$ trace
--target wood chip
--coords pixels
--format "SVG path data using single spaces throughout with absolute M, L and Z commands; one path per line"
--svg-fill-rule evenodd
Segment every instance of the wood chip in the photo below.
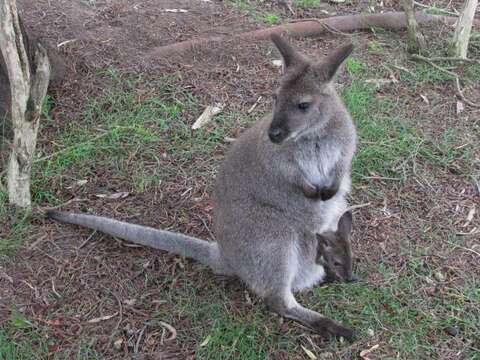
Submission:
M 189 11 L 185 9 L 164 9 L 163 12 L 172 13 L 186 13 Z
M 202 114 L 195 122 L 190 129 L 195 130 L 200 128 L 212 120 L 212 118 L 223 110 L 224 106 L 224 104 L 216 104 L 213 106 L 207 106 L 207 107 Z
M 114 200 L 115 199 L 121 199 L 126 197 L 131 193 L 127 192 L 117 192 L 119 193 L 109 194 L 95 194 L 96 197 L 101 198 Z
M 361 351 L 359 355 L 360 355 L 361 358 L 366 360 L 370 359 L 368 357 L 369 354 L 378 348 L 379 348 L 379 344 L 377 344 L 368 349 Z
M 310 350 L 306 348 L 302 345 L 301 346 L 301 347 L 308 357 L 310 359 L 314 360 L 318 359 L 316 355 Z

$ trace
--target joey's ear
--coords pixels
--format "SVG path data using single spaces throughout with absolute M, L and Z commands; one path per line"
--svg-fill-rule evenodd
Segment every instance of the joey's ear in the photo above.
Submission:
M 351 53 L 354 47 L 353 44 L 347 44 L 337 49 L 332 53 L 326 57 L 318 67 L 319 73 L 323 81 L 329 81 L 333 78 L 337 71 L 340 66 Z
M 350 235 L 352 228 L 353 217 L 351 211 L 346 211 L 341 217 L 338 224 L 338 228 L 337 233 L 343 238 L 347 239 Z
M 298 63 L 303 62 L 303 58 L 301 54 L 291 45 L 283 38 L 277 34 L 272 34 L 271 39 L 274 44 L 282 56 L 285 67 L 286 69 Z

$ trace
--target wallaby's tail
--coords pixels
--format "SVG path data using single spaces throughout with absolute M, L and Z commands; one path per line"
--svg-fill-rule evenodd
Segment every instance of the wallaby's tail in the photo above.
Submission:
M 47 211 L 47 217 L 63 222 L 74 224 L 100 231 L 107 234 L 142 245 L 165 251 L 194 259 L 204 264 L 209 266 L 215 270 L 221 268 L 219 252 L 217 243 L 203 240 L 181 234 L 128 223 L 104 217 L 83 214 L 54 211 Z

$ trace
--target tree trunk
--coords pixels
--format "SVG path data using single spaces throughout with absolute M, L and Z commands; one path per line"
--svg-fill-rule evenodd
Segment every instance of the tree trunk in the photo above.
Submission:
M 465 0 L 464 7 L 457 24 L 453 38 L 454 54 L 455 57 L 466 59 L 467 58 L 467 54 L 471 30 L 476 8 L 478 4 L 478 0 Z
M 8 74 L 10 84 L 11 102 L 10 116 L 14 134 L 9 162 L 7 179 L 9 199 L 10 203 L 23 208 L 29 208 L 31 204 L 30 187 L 31 167 L 36 145 L 37 135 L 42 104 L 47 90 L 50 74 L 50 63 L 46 51 L 40 43 L 36 42 L 31 46 L 24 46 L 30 42 L 24 40 L 23 35 L 27 36 L 23 30 L 19 19 L 15 0 L 3 0 L 0 4 L 0 48 Z
M 425 46 L 425 40 L 423 35 L 420 30 L 417 22 L 415 17 L 413 0 L 402 0 L 402 5 L 405 12 L 408 36 L 408 46 L 407 48 L 409 53 L 419 53 Z

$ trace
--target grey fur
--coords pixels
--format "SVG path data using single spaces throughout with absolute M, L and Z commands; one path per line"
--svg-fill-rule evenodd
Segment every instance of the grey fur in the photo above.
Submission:
M 163 231 L 149 229 L 106 219 L 74 214 L 66 215 L 56 212 L 49 214 L 52 218 L 96 229 L 132 241 L 194 258 L 212 267 L 215 272 L 239 277 L 277 313 L 300 322 L 325 337 L 340 335 L 349 338 L 353 336 L 352 330 L 298 304 L 293 293 L 323 281 L 325 274 L 323 267 L 316 263 L 318 241 L 315 234 L 335 230 L 339 219 L 346 209 L 345 197 L 350 187 L 350 165 L 355 150 L 356 132 L 348 112 L 336 92 L 332 80 L 335 71 L 352 50 L 351 46 L 342 47 L 322 62 L 315 62 L 306 58 L 279 36 L 271 37 L 284 58 L 286 67 L 282 82 L 276 92 L 276 99 L 272 113 L 259 121 L 239 138 L 228 153 L 217 176 L 215 189 L 214 228 L 217 244 Z M 307 109 L 298 108 L 301 102 L 309 104 Z M 276 136 L 275 129 L 281 129 L 281 136 Z

